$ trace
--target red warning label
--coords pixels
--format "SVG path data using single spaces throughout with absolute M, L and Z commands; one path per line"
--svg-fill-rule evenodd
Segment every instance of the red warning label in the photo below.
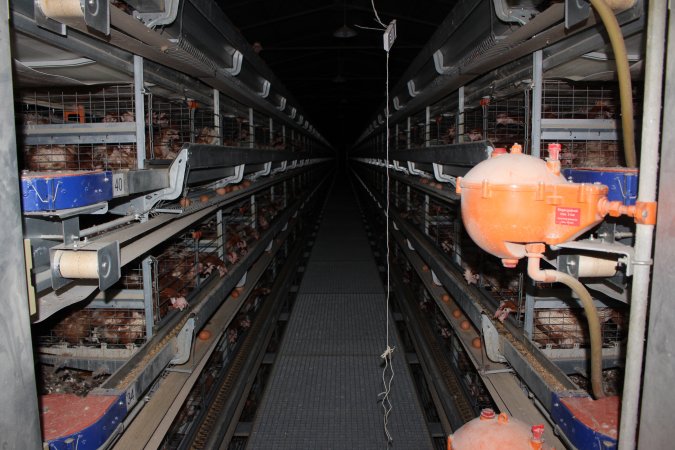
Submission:
M 561 207 L 557 207 L 556 210 L 555 223 L 561 225 L 576 226 L 580 226 L 580 217 L 581 213 L 579 208 Z

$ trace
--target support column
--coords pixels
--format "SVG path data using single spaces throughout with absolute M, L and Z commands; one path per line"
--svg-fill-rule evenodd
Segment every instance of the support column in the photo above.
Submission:
M 532 116 L 532 140 L 531 155 L 537 157 L 541 157 L 541 123 L 542 105 L 543 83 L 543 64 L 542 51 L 539 50 L 533 53 L 533 84 L 532 95 L 533 95 L 531 112 Z
M 0 284 L 4 293 L 0 298 L 0 378 L 0 404 L 3 410 L 0 422 L 0 448 L 15 449 L 37 449 L 42 447 L 31 336 L 27 290 L 19 189 L 12 75 L 12 59 L 10 49 L 8 16 L 8 2 L 0 2 L 0 54 L 2 58 L 0 66 L 0 93 L 4 106 L 0 107 L 0 197 L 3 207 L 0 222 L 3 231 L 0 235 L 0 244 L 3 254 L 3 269 L 0 273 Z
M 457 119 L 456 124 L 455 143 L 461 143 L 464 136 L 464 119 L 465 103 L 464 86 L 461 86 L 458 90 L 458 111 L 456 117 Z
M 137 155 L 137 168 L 141 169 L 145 168 L 144 164 L 145 158 L 145 119 L 144 96 L 143 57 L 136 55 L 133 56 L 134 70 L 134 94 L 136 133 Z M 152 123 L 152 118 L 149 118 L 149 122 Z
M 221 120 L 220 105 L 220 93 L 217 89 L 213 89 L 213 100 L 214 122 L 214 126 L 218 134 L 217 145 L 223 145 L 223 137 Z

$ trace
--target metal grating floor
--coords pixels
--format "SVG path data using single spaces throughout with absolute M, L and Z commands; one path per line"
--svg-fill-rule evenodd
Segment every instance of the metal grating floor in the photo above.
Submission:
M 352 193 L 345 189 L 335 189 L 326 208 L 290 320 L 252 430 L 247 448 L 287 450 L 310 449 L 366 449 L 387 448 L 382 422 L 382 411 L 378 396 L 382 389 L 380 355 L 385 346 L 385 294 Z M 432 449 L 432 444 L 410 374 L 400 352 L 395 352 L 393 360 L 395 374 L 391 396 L 394 408 L 389 419 L 389 429 L 393 438 L 392 449 Z

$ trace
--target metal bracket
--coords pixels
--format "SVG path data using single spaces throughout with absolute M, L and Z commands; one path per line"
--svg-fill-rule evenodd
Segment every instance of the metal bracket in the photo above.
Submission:
M 75 280 L 74 278 L 66 278 L 61 275 L 61 257 L 66 253 L 81 252 L 96 253 L 96 262 L 97 266 L 96 275 L 98 282 L 99 289 L 103 291 L 115 284 L 121 277 L 120 248 L 118 240 L 113 242 L 93 242 L 85 244 L 81 247 L 76 248 L 70 245 L 61 245 L 55 246 L 49 249 L 50 255 L 50 260 L 52 287 L 55 290 L 65 286 Z M 93 277 L 84 277 L 81 279 L 96 279 Z
M 84 6 L 84 20 L 88 27 L 92 28 L 102 33 L 107 36 L 110 35 L 110 2 L 107 0 L 86 0 L 83 2 Z
M 555 246 L 551 246 L 551 249 L 556 250 L 562 248 L 587 251 L 599 252 L 624 255 L 624 257 L 619 258 L 618 262 L 626 266 L 626 276 L 632 276 L 632 266 L 634 262 L 634 248 L 629 246 L 624 245 L 617 242 L 608 243 L 593 239 L 595 240 L 588 240 L 574 241 L 557 244 Z
M 433 283 L 438 286 L 442 286 L 442 283 L 438 278 L 433 270 L 431 271 L 432 279 Z
M 495 13 L 500 20 L 511 23 L 518 23 L 524 26 L 528 21 L 530 16 L 534 10 L 521 7 L 519 8 L 511 8 L 506 0 L 493 0 Z
M 115 214 L 127 215 L 136 214 L 143 214 L 149 211 L 159 202 L 163 200 L 173 200 L 179 197 L 183 190 L 184 182 L 187 173 L 188 155 L 188 148 L 182 149 L 169 168 L 169 186 L 165 188 L 134 199 L 126 203 L 119 205 L 109 211 Z
M 423 171 L 415 168 L 415 163 L 408 160 L 407 165 L 408 163 L 408 168 L 410 175 L 420 176 L 425 177 L 427 177 L 427 174 Z
M 398 160 L 393 160 L 393 165 L 395 170 L 403 173 L 407 175 L 409 174 L 409 173 L 408 169 L 401 166 Z
M 175 21 L 176 17 L 177 17 L 180 0 L 162 0 L 163 6 L 158 12 L 145 12 L 141 13 L 137 12 L 133 13 L 135 17 L 142 20 L 148 28 L 153 28 L 157 26 L 170 24 Z
M 445 183 L 449 183 L 453 186 L 456 186 L 456 177 L 447 175 L 443 171 L 443 165 L 436 163 L 432 163 L 433 168 L 435 177 L 437 181 Z
M 272 162 L 268 162 L 263 164 L 263 169 L 259 171 L 253 173 L 248 176 L 247 178 L 253 181 L 262 176 L 266 176 L 270 174 L 271 170 Z
M 174 357 L 170 362 L 170 364 L 179 365 L 185 364 L 190 358 L 193 336 L 194 336 L 195 320 L 193 316 L 187 320 L 184 326 L 175 338 L 175 344 L 176 352 Z
M 586 20 L 590 14 L 590 3 L 586 0 L 565 0 L 565 28 L 569 29 Z
M 248 272 L 245 272 L 241 279 L 239 281 L 236 285 L 237 288 L 240 288 L 244 286 L 247 280 L 247 276 Z
M 482 333 L 485 344 L 485 348 L 486 354 L 491 361 L 500 363 L 507 362 L 506 358 L 502 354 L 499 334 L 494 325 L 488 316 L 484 314 L 481 314 Z
M 279 167 L 274 168 L 271 172 L 272 175 L 285 172 L 287 169 L 287 161 L 282 161 Z

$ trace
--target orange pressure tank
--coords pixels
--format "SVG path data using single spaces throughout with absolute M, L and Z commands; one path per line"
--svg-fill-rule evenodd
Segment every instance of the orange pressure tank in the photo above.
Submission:
M 456 450 L 550 450 L 552 447 L 545 447 L 543 437 L 544 425 L 529 426 L 519 420 L 509 417 L 505 412 L 498 415 L 491 409 L 484 409 L 479 417 L 466 423 L 453 434 L 448 437 L 447 450 Z
M 457 182 L 457 193 L 461 195 L 461 209 L 463 222 L 470 237 L 484 250 L 502 259 L 506 267 L 516 266 L 517 260 L 525 256 L 525 243 L 542 243 L 553 245 L 572 240 L 599 223 L 607 212 L 600 209 L 601 200 L 606 200 L 608 188 L 600 184 L 580 184 L 569 182 L 561 175 L 559 158 L 560 144 L 550 144 L 549 149 L 550 157 L 547 161 L 521 153 L 518 147 L 513 148 L 510 154 L 500 154 L 478 164 Z

